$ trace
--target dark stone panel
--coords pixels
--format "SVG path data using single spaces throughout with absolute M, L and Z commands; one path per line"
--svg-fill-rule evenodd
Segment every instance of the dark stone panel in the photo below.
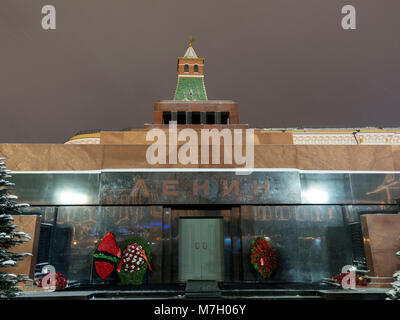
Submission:
M 99 188 L 100 174 L 94 173 L 87 174 L 85 173 L 59 173 L 55 174 L 41 173 L 34 174 L 24 173 L 22 174 L 14 174 L 9 180 L 16 184 L 15 190 L 12 190 L 12 193 L 18 196 L 18 201 L 25 202 L 35 206 L 44 205 L 89 205 L 99 204 Z
M 231 211 L 231 221 L 230 225 L 231 245 L 232 258 L 231 269 L 231 276 L 230 280 L 236 282 L 243 281 L 242 258 L 241 233 L 240 224 L 241 219 L 240 216 L 240 207 L 233 207 Z
M 330 226 L 326 227 L 325 236 L 326 241 L 327 257 L 330 275 L 335 275 L 339 274 L 342 270 L 343 266 L 352 264 L 352 253 L 348 248 L 352 248 L 351 237 L 348 231 L 348 228 L 344 225 L 339 225 L 337 226 Z
M 124 240 L 131 237 L 141 237 L 149 241 L 153 259 L 151 263 L 153 270 L 145 277 L 145 282 L 156 283 L 161 283 L 162 243 L 162 207 L 140 206 L 123 207 L 121 206 L 109 207 L 71 206 L 67 207 L 63 206 L 58 208 L 57 226 L 55 230 L 55 241 L 52 250 L 52 258 L 50 263 L 55 266 L 56 270 L 66 275 L 67 279 L 82 283 L 98 283 L 103 281 L 97 277 L 93 269 L 92 256 L 101 238 L 108 232 L 112 232 L 119 246 Z M 119 278 L 115 277 L 114 281 L 118 282 Z
M 248 175 L 237 175 L 233 172 L 211 172 L 112 172 L 92 173 L 22 173 L 14 174 L 10 180 L 16 184 L 15 190 L 11 190 L 13 194 L 18 195 L 18 202 L 26 202 L 34 206 L 69 205 L 94 205 L 98 204 L 109 205 L 177 205 L 216 204 L 247 205 L 277 204 L 394 204 L 400 200 L 400 174 L 352 173 L 300 173 L 292 171 L 254 172 Z
M 51 263 L 70 280 L 83 283 L 92 282 L 101 282 L 92 269 L 92 255 L 100 240 L 106 232 L 113 232 L 119 245 L 127 238 L 138 236 L 147 239 L 151 245 L 153 258 L 152 265 L 153 271 L 148 273 L 146 280 L 150 283 L 173 283 L 178 281 L 178 217 L 211 217 L 222 216 L 224 220 L 224 245 L 225 281 L 278 282 L 317 282 L 324 278 L 329 278 L 345 265 L 351 263 L 352 248 L 343 218 L 356 217 L 367 210 L 392 210 L 395 206 L 344 206 L 330 205 L 274 206 L 245 206 L 229 208 L 213 207 L 198 208 L 194 207 L 183 207 L 163 208 L 159 206 L 116 206 L 94 207 L 87 206 L 59 207 L 55 241 Z M 250 263 L 249 256 L 251 241 L 257 235 L 268 237 L 279 259 L 278 268 L 270 280 L 263 280 Z
M 297 274 L 299 281 L 318 282 L 324 278 L 331 278 L 338 270 L 340 271 L 344 265 L 351 264 L 351 246 L 349 246 L 348 237 L 344 226 L 342 207 L 333 205 L 319 206 L 311 205 L 313 206 L 305 206 L 297 207 L 296 210 L 303 211 L 303 215 L 302 219 L 297 219 L 296 229 L 298 246 L 298 258 L 299 270 Z
M 152 255 L 151 267 L 153 271 L 148 271 L 147 277 L 145 278 L 144 282 L 155 283 L 161 283 L 162 247 L 162 207 L 158 206 L 132 206 L 128 207 L 124 206 L 117 206 L 115 207 L 101 207 L 101 232 L 102 236 L 108 232 L 112 232 L 114 235 L 118 244 L 122 245 L 123 241 L 132 237 L 141 237 L 147 240 L 151 249 Z
M 92 264 L 92 255 L 96 247 L 99 240 L 99 231 L 98 227 L 100 222 L 99 211 L 99 207 L 77 206 L 72 207 L 58 207 L 57 225 L 55 229 L 55 237 L 51 257 L 50 264 L 54 266 L 57 271 L 65 275 L 71 282 L 87 283 L 91 280 Z
M 148 279 L 149 283 L 162 283 L 162 260 L 163 254 L 162 250 L 163 248 L 162 243 L 163 239 L 162 237 L 163 233 L 162 232 L 163 226 L 162 222 L 163 208 L 160 206 L 151 206 L 149 214 L 150 223 L 149 230 L 149 235 L 148 239 L 152 254 L 152 259 L 151 263 L 152 271 L 148 271 Z
M 349 174 L 329 173 L 302 173 L 300 176 L 302 204 L 352 204 L 352 197 Z
M 352 189 L 352 196 L 356 204 L 370 203 L 381 204 L 391 204 L 398 203 L 395 201 L 400 201 L 400 174 L 350 174 L 350 178 Z
M 172 240 L 172 212 L 171 208 L 163 208 L 162 227 L 162 268 L 162 283 L 171 283 L 172 281 Z
M 347 222 L 347 223 L 360 222 L 360 215 L 365 214 L 393 214 L 399 212 L 399 205 L 382 205 L 366 204 L 364 205 L 356 205 L 346 206 L 344 207 L 345 213 L 345 218 Z
M 340 230 L 345 235 L 341 206 L 328 205 L 324 206 L 308 206 L 241 206 L 242 229 L 243 275 L 245 281 L 268 282 L 317 282 L 324 278 L 332 277 L 332 271 L 342 267 L 343 262 L 351 261 L 351 247 L 347 248 L 346 237 L 334 239 L 340 241 L 335 244 L 332 237 L 332 230 Z M 264 280 L 254 269 L 250 262 L 250 248 L 252 240 L 258 235 L 267 236 L 278 258 L 278 268 L 270 280 Z M 331 254 L 336 250 L 336 256 Z
M 244 281 L 251 281 L 264 282 L 270 280 L 264 280 L 255 270 L 251 264 L 250 259 L 250 251 L 252 240 L 257 236 L 263 236 L 270 239 L 270 243 L 279 259 L 278 264 L 278 268 L 271 280 L 279 281 L 283 279 L 286 281 L 294 281 L 296 268 L 295 264 L 297 252 L 297 247 L 295 223 L 292 216 L 291 207 L 287 206 L 241 206 L 243 245 L 243 263 Z
M 233 271 L 232 267 L 233 263 L 232 248 L 231 223 L 232 225 L 231 216 L 231 210 L 221 210 L 221 214 L 223 218 L 224 246 L 224 277 L 225 281 L 232 281 L 233 275 Z
M 129 207 L 125 206 L 120 206 L 112 207 L 102 206 L 101 211 L 100 232 L 102 236 L 108 232 L 112 232 L 116 238 L 117 241 L 122 244 L 123 241 L 131 237 L 141 237 L 147 239 L 150 235 L 150 207 L 144 206 L 133 206 Z
M 233 172 L 104 172 L 101 176 L 101 186 L 100 195 L 102 204 L 176 204 L 249 204 L 272 203 L 300 203 L 300 188 L 298 172 L 254 172 L 248 175 L 237 175 Z

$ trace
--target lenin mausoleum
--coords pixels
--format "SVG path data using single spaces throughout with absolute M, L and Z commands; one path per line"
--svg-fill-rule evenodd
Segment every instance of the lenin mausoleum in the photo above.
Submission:
M 104 282 L 96 275 L 93 265 L 93 254 L 106 233 L 111 232 L 119 244 L 131 236 L 146 239 L 151 250 L 151 267 L 143 281 L 147 284 L 177 284 L 192 280 L 209 280 L 225 283 L 317 283 L 340 273 L 343 266 L 352 265 L 369 274 L 371 287 L 385 287 L 400 267 L 396 254 L 400 249 L 400 129 L 364 128 L 303 129 L 295 128 L 252 128 L 240 122 L 239 115 L 244 109 L 232 100 L 208 100 L 204 75 L 205 59 L 199 58 L 190 43 L 185 55 L 177 60 L 178 79 L 172 100 L 162 100 L 154 103 L 153 119 L 140 128 L 130 128 L 118 131 L 90 130 L 79 132 L 63 144 L 0 144 L 0 156 L 7 158 L 7 166 L 11 171 L 18 201 L 30 204 L 16 220 L 17 224 L 32 236 L 32 241 L 23 248 L 32 252 L 17 268 L 33 277 L 42 265 L 49 264 L 68 279 L 69 283 L 82 286 L 99 285 Z M 265 279 L 256 272 L 250 260 L 250 251 L 253 239 L 258 236 L 265 237 L 276 254 L 278 265 L 271 277 Z M 180 134 L 195 134 L 196 138 L 189 147 Z M 205 131 L 209 132 L 208 141 L 221 141 L 221 145 L 206 144 L 201 134 Z M 242 161 L 228 156 L 237 145 Z M 252 149 L 253 155 L 249 166 L 243 160 Z M 179 157 L 191 151 L 194 161 Z M 252 138 L 248 139 L 244 132 L 253 132 Z M 163 133 L 166 137 L 158 136 L 155 140 L 154 133 Z M 156 139 L 160 148 L 153 152 Z

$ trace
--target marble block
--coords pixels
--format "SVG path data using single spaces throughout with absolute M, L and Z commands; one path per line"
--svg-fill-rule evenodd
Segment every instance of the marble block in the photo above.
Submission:
M 363 235 L 364 245 L 368 269 L 370 270 L 369 275 L 373 280 L 373 282 L 387 282 L 391 280 L 395 271 L 400 269 L 400 262 L 395 253 L 400 250 L 400 214 L 365 214 L 360 217 Z

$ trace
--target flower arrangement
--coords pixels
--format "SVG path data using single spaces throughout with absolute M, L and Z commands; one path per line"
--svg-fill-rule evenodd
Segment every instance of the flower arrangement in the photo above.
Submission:
M 367 278 L 362 276 L 356 275 L 355 276 L 356 286 L 367 286 Z M 342 284 L 343 278 L 351 273 L 349 272 L 345 273 L 341 273 L 338 275 L 331 278 L 332 280 L 337 282 L 338 284 Z
M 54 288 L 55 286 L 55 290 L 58 290 L 66 287 L 67 285 L 67 280 L 64 275 L 59 272 L 55 272 L 55 274 L 54 275 L 50 274 L 50 273 L 41 278 L 38 278 L 36 282 L 37 286 L 38 287 L 47 289 L 50 288 Z
M 151 269 L 150 260 L 151 262 L 151 251 L 149 246 L 145 240 L 141 238 L 130 238 L 125 240 L 120 250 L 123 252 L 117 271 L 120 281 L 120 285 L 138 285 L 142 284 L 144 276 L 148 267 L 150 271 Z
M 269 244 L 265 237 L 261 236 L 257 236 L 257 237 L 253 239 L 250 251 L 251 262 L 254 268 L 260 273 L 263 278 L 270 278 L 272 274 L 277 268 L 278 264 L 278 260 L 272 248 Z

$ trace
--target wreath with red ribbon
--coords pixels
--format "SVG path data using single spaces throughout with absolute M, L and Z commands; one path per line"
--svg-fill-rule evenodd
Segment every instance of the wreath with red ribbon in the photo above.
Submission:
M 129 238 L 125 240 L 121 247 L 121 251 L 123 252 L 117 271 L 120 281 L 120 285 L 138 285 L 142 284 L 144 276 L 147 270 L 147 269 L 152 270 L 150 263 L 151 259 L 151 251 L 149 246 L 146 240 L 142 238 L 137 237 L 135 238 Z
M 278 260 L 272 248 L 269 244 L 265 237 L 259 236 L 252 240 L 251 251 L 251 262 L 256 270 L 260 273 L 263 278 L 268 278 L 272 275 L 273 271 L 277 269 L 277 264 Z

